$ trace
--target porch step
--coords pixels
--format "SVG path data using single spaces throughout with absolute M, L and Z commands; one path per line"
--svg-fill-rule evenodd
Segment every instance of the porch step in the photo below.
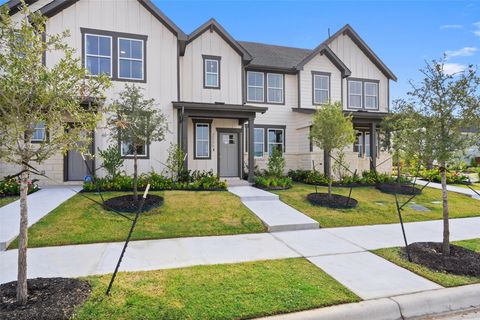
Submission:
M 260 201 L 279 200 L 279 196 L 275 194 L 256 188 L 249 186 L 235 186 L 233 187 L 229 187 L 227 190 L 236 195 L 240 198 L 242 202 L 249 201 Z

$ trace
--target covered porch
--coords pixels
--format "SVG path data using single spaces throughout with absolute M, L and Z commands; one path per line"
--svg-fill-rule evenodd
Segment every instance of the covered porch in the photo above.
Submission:
M 222 178 L 231 178 L 236 177 L 243 178 L 245 170 L 244 162 L 248 168 L 254 168 L 254 160 L 253 141 L 248 142 L 248 159 L 244 159 L 244 134 L 243 130 L 244 124 L 248 123 L 249 132 L 248 136 L 251 141 L 254 135 L 253 131 L 256 114 L 265 112 L 268 108 L 245 105 L 238 105 L 218 103 L 172 102 L 173 106 L 177 111 L 178 127 L 178 144 L 186 154 L 185 167 L 191 170 L 211 170 Z M 248 170 L 248 182 L 254 182 L 254 170 Z

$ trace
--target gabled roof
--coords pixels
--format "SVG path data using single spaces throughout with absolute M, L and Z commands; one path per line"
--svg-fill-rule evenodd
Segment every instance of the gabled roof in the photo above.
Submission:
M 331 42 L 341 35 L 348 35 L 352 40 L 361 50 L 384 74 L 388 78 L 397 81 L 397 77 L 395 75 L 383 62 L 373 51 L 365 42 L 354 30 L 348 23 L 345 26 L 336 32 L 336 33 L 326 40 L 316 48 L 313 51 L 317 50 L 326 44 L 328 46 Z
M 190 34 L 188 35 L 186 44 L 188 45 L 190 43 L 205 32 L 205 31 L 209 30 L 210 32 L 215 31 L 241 56 L 244 61 L 249 61 L 253 59 L 249 52 L 232 37 L 215 19 L 211 18 L 195 30 Z
M 304 58 L 296 67 L 297 70 L 302 70 L 305 64 L 307 63 L 317 55 L 325 55 L 341 72 L 343 78 L 347 77 L 351 75 L 351 71 L 349 69 L 327 45 L 323 44 L 311 51 L 309 55 Z
M 180 40 L 186 40 L 187 37 L 183 31 L 174 23 L 154 4 L 149 0 L 138 0 L 139 3 L 146 9 L 156 18 Z M 38 10 L 42 14 L 50 18 L 58 13 L 74 4 L 80 0 L 53 0 Z M 21 2 L 20 0 L 10 0 L 7 4 L 10 10 L 10 14 L 12 15 L 18 12 L 18 7 Z M 25 2 L 30 5 L 34 3 L 39 0 L 31 0 Z

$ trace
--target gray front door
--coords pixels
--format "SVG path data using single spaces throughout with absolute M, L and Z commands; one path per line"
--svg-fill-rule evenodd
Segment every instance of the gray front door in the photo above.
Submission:
M 219 144 L 219 175 L 222 177 L 239 177 L 239 142 L 238 140 L 239 134 L 235 132 L 220 132 L 218 144 Z
M 64 171 L 65 169 L 64 178 L 65 181 L 83 181 L 85 177 L 90 175 L 89 171 L 85 162 L 80 152 L 72 150 L 69 150 L 64 160 Z M 92 158 L 86 155 L 85 156 L 88 163 L 89 169 L 93 171 L 94 166 L 94 162 Z M 89 148 L 90 153 L 93 153 L 94 147 L 93 140 Z

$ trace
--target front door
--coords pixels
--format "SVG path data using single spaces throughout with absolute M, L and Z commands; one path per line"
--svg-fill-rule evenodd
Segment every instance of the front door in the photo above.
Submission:
M 220 177 L 239 177 L 239 136 L 238 132 L 220 132 L 218 144 L 219 144 L 219 173 Z
M 90 175 L 89 169 L 93 171 L 94 162 L 92 158 L 86 155 L 85 156 L 86 163 L 80 152 L 73 150 L 67 151 L 64 161 L 64 181 L 84 181 L 85 177 Z M 89 147 L 89 151 L 93 154 L 94 147 L 93 140 L 92 143 Z M 87 168 L 87 161 L 89 168 Z

